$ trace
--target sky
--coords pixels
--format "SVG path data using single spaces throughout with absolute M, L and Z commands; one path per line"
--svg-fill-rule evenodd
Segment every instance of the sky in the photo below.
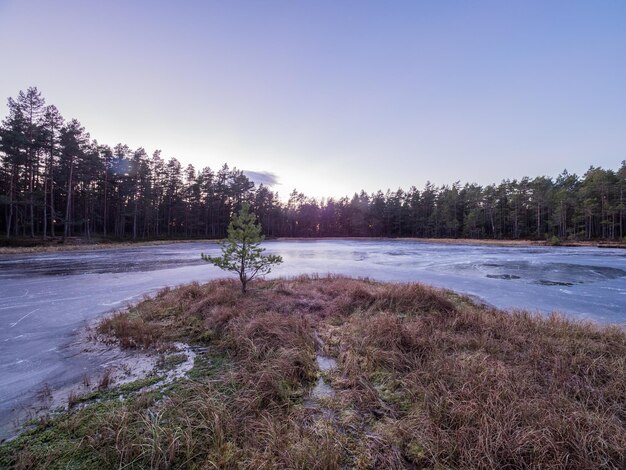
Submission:
M 77 118 L 98 142 L 114 145 L 120 142 L 179 159 L 184 164 L 217 169 L 225 163 L 270 182 L 284 199 L 294 189 L 314 197 L 352 195 L 355 191 L 423 187 L 428 180 L 439 186 L 457 181 L 487 184 L 528 176 L 557 176 L 563 169 L 582 175 L 591 165 L 616 169 L 626 157 L 626 2 L 621 0 L 397 1 L 130 1 L 0 0 L 0 101 L 34 85 L 67 118 Z

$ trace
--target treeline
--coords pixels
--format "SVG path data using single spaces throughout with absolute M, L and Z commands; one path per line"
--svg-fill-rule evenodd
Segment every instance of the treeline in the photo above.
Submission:
M 262 223 L 266 235 L 295 237 L 358 236 L 541 239 L 556 237 L 563 239 L 623 239 L 625 218 L 626 162 L 616 171 L 591 167 L 582 177 L 564 172 L 555 178 L 543 177 L 508 180 L 487 186 L 458 183 L 437 187 L 428 182 L 421 191 L 414 187 L 370 194 L 362 192 L 349 198 L 315 200 L 293 190 L 287 203 L 282 203 L 274 192 L 262 185 L 256 186 L 242 171 L 223 165 L 220 169 L 185 167 L 175 158 L 163 159 L 160 150 L 149 156 L 143 148 L 135 149 L 119 144 L 112 148 L 94 141 L 76 119 L 65 121 L 55 106 L 48 105 L 35 87 L 8 100 L 9 111 L 0 128 L 0 228 L 6 237 L 70 237 L 75 236 L 143 239 L 164 238 L 223 238 L 232 213 L 244 202 L 249 202 Z

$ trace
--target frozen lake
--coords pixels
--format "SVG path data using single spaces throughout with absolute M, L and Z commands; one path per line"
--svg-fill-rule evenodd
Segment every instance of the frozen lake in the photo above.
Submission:
M 88 370 L 95 370 L 102 365 L 86 363 L 71 346 L 72 336 L 87 321 L 132 302 L 163 287 L 194 281 L 205 281 L 225 275 L 220 270 L 200 260 L 200 252 L 218 254 L 217 244 L 199 242 L 93 251 L 0 256 L 0 437 L 7 435 L 14 420 L 24 405 L 29 403 L 45 383 L 53 387 L 79 379 Z M 476 296 L 497 307 L 563 312 L 575 318 L 591 319 L 603 323 L 626 323 L 626 250 L 558 247 L 501 247 L 436 244 L 396 240 L 355 241 L 351 240 L 312 240 L 308 241 L 272 241 L 265 244 L 269 251 L 283 256 L 284 264 L 274 270 L 271 276 L 287 276 L 308 273 L 334 273 L 391 281 L 420 281 Z

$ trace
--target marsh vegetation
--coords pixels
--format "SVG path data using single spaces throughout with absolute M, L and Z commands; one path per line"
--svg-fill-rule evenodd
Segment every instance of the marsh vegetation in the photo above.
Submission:
M 165 388 L 128 394 L 125 400 L 103 400 L 76 411 L 41 420 L 37 428 L 0 447 L 0 465 L 23 468 L 399 468 L 623 468 L 626 463 L 626 335 L 621 328 L 578 323 L 556 316 L 542 317 L 519 311 L 509 313 L 476 305 L 466 297 L 416 284 L 389 284 L 339 277 L 257 281 L 245 297 L 236 282 L 223 280 L 163 290 L 156 297 L 104 320 L 99 329 L 127 348 L 158 349 L 180 340 L 197 346 L 196 364 L 187 377 Z M 321 377 L 332 393 L 317 395 L 311 393 Z

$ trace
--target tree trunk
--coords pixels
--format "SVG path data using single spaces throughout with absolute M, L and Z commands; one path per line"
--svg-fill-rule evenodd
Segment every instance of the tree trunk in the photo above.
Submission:
M 72 158 L 70 165 L 70 170 L 67 189 L 67 194 L 66 209 L 65 218 L 64 233 L 63 240 L 70 235 L 70 230 L 71 214 L 70 216 L 72 198 L 73 172 L 74 163 Z
M 245 294 L 248 280 L 245 270 L 245 255 L 242 255 L 240 264 L 240 268 L 239 272 L 240 278 L 242 285 L 242 294 Z M 246 247 L 246 245 L 245 240 L 242 245 L 242 253 L 245 253 Z
M 47 238 L 47 190 L 48 184 L 47 171 L 45 176 L 44 174 L 44 186 L 43 193 L 44 197 L 43 204 L 43 240 L 45 241 Z
M 103 219 L 103 236 L 106 237 L 107 235 L 107 220 L 108 216 L 107 213 L 108 205 L 107 207 L 108 189 L 108 171 L 105 167 L 104 189 L 104 196 Z
M 34 212 L 34 187 L 35 171 L 33 166 L 31 162 L 31 169 L 29 181 L 29 191 L 30 193 L 29 198 L 30 208 L 29 206 L 30 220 L 30 235 L 33 239 L 35 235 L 34 232 L 35 221 Z
M 91 239 L 90 221 L 89 214 L 90 213 L 89 208 L 89 201 L 88 199 L 85 203 L 85 221 L 86 235 L 88 240 L 90 241 Z
M 169 237 L 171 234 L 171 214 L 172 202 L 172 198 L 173 197 L 169 196 L 168 203 L 168 207 L 167 226 L 167 236 Z
M 539 203 L 537 205 L 537 238 L 541 238 L 541 207 Z
M 137 236 L 137 216 L 138 206 L 137 201 L 137 197 L 135 194 L 134 200 L 133 221 L 133 240 L 136 240 Z
M 55 226 L 56 218 L 54 202 L 54 181 L 51 177 L 50 186 L 50 210 L 51 208 L 50 215 L 51 224 L 50 228 L 51 236 L 55 238 Z
M 13 215 L 13 207 L 14 185 L 14 181 L 15 165 L 12 170 L 10 178 L 9 197 L 9 207 L 6 228 L 6 238 L 8 239 L 10 238 L 10 234 Z

